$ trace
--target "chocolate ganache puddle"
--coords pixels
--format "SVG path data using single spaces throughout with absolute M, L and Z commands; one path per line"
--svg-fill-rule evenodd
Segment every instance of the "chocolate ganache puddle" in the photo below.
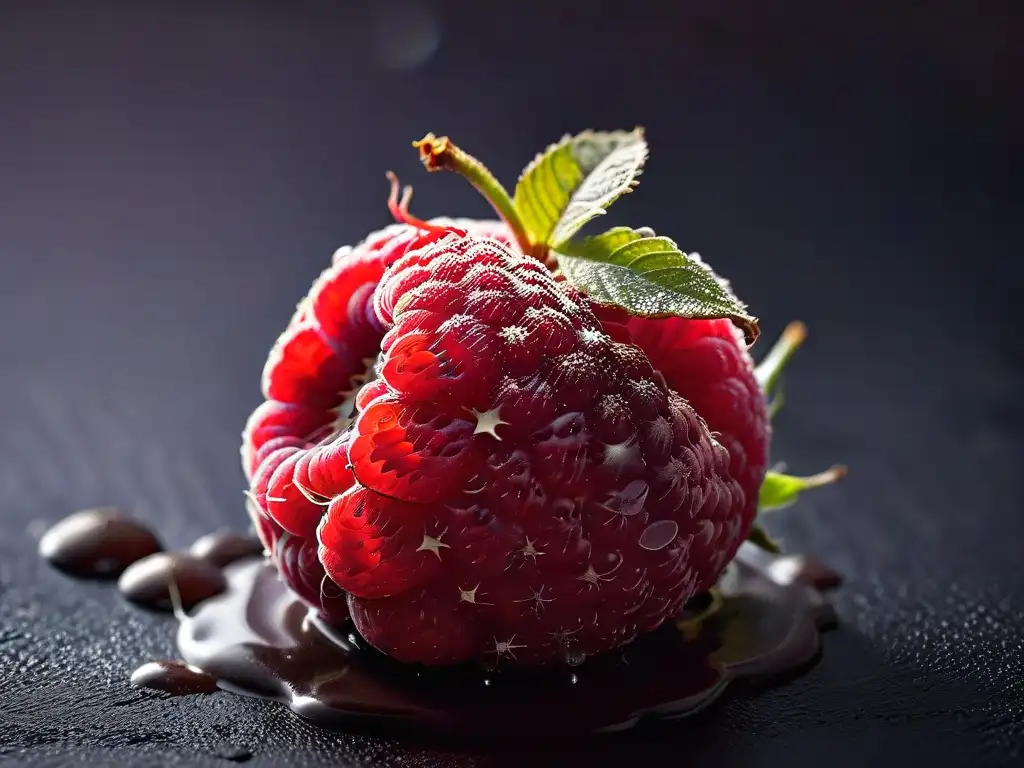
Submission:
M 342 632 L 325 626 L 281 582 L 273 565 L 262 559 L 243 560 L 226 568 L 227 591 L 202 603 L 181 622 L 176 642 L 185 661 L 219 679 L 222 689 L 286 702 L 299 716 L 331 729 L 349 729 L 370 726 L 497 736 L 527 726 L 534 732 L 600 732 L 626 729 L 647 718 L 675 718 L 695 713 L 716 699 L 732 681 L 762 682 L 798 672 L 818 658 L 821 630 L 834 624 L 835 616 L 819 590 L 803 581 L 799 567 L 784 569 L 788 580 L 769 577 L 765 561 L 745 547 L 699 612 L 686 612 L 678 621 L 636 640 L 622 652 L 589 659 L 578 667 L 534 672 L 458 668 L 430 669 L 394 662 L 366 645 L 354 632 Z M 831 573 L 815 563 L 814 570 Z
M 693 599 L 676 621 L 637 639 L 621 651 L 588 659 L 579 666 L 540 670 L 457 668 L 432 669 L 398 663 L 368 646 L 352 629 L 328 627 L 280 579 L 255 536 L 222 531 L 200 538 L 187 553 L 163 553 L 154 533 L 114 510 L 89 510 L 58 522 L 40 541 L 40 554 L 66 573 L 83 578 L 108 578 L 120 574 L 118 587 L 125 599 L 151 609 L 173 611 L 180 622 L 176 640 L 184 661 L 164 660 L 146 663 L 132 674 L 132 684 L 174 696 L 212 693 L 221 690 L 282 701 L 303 718 L 332 729 L 375 728 L 478 737 L 499 737 L 522 732 L 555 736 L 624 730 L 644 720 L 678 718 L 701 711 L 735 682 L 764 683 L 798 673 L 816 660 L 821 650 L 820 632 L 835 624 L 835 616 L 822 591 L 840 584 L 840 576 L 819 561 L 800 555 L 774 556 L 746 543 L 712 592 Z

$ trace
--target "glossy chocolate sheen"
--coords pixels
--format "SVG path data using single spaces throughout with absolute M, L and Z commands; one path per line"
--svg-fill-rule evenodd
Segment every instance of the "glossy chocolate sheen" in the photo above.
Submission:
M 218 690 L 218 683 L 215 677 L 177 660 L 162 660 L 148 662 L 135 670 L 131 676 L 130 681 L 136 687 L 159 691 L 174 696 L 212 693 Z
M 115 578 L 130 565 L 140 559 L 160 551 L 162 547 L 156 535 L 140 523 L 131 519 L 117 508 L 99 508 L 79 511 L 57 522 L 44 533 L 39 542 L 39 554 L 62 571 L 83 578 Z
M 765 564 L 745 548 L 710 597 L 696 602 L 676 622 L 638 639 L 622 651 L 588 660 L 578 667 L 530 672 L 512 669 L 425 668 L 397 663 L 368 647 L 353 631 L 340 633 L 315 621 L 307 607 L 286 589 L 270 562 L 255 558 L 227 567 L 227 591 L 201 604 L 179 627 L 178 645 L 184 659 L 238 692 L 282 700 L 301 716 L 328 728 L 353 730 L 371 725 L 394 729 L 493 737 L 525 732 L 548 735 L 623 730 L 647 718 L 681 717 L 696 712 L 717 698 L 733 680 L 764 681 L 797 673 L 818 658 L 821 630 L 834 623 L 834 614 L 820 592 L 798 580 L 771 578 Z
M 242 534 L 226 529 L 202 536 L 189 547 L 189 554 L 206 561 L 218 567 L 224 567 L 238 560 L 262 554 L 264 550 L 263 544 L 258 537 L 252 534 Z
M 145 607 L 162 610 L 173 609 L 175 600 L 179 600 L 181 608 L 189 608 L 202 601 L 221 593 L 227 585 L 223 571 L 207 561 L 185 553 L 156 553 L 134 563 L 124 571 L 118 581 L 118 589 L 126 599 Z

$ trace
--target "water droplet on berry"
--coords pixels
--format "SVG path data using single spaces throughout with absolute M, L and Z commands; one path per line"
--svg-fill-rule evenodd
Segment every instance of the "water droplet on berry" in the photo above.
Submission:
M 677 523 L 672 520 L 661 520 L 653 523 L 646 528 L 642 534 L 639 541 L 639 546 L 644 549 L 651 551 L 657 551 L 666 547 L 676 538 L 679 528 Z
M 604 505 L 616 514 L 626 517 L 634 516 L 642 512 L 649 490 L 647 483 L 642 480 L 634 480 L 619 491 Z
M 579 651 L 568 651 L 565 658 L 567 665 L 574 667 L 579 666 L 583 664 L 586 658 L 586 654 Z

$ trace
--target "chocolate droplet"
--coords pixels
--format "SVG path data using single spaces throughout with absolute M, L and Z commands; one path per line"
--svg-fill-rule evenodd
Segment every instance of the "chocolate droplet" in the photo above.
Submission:
M 249 557 L 262 555 L 264 551 L 264 546 L 258 537 L 225 530 L 206 535 L 196 540 L 190 548 L 189 553 L 218 567 L 224 567 L 236 561 Z
M 133 686 L 164 692 L 176 696 L 213 693 L 219 690 L 216 678 L 203 671 L 176 660 L 163 660 L 145 663 L 134 671 L 130 680 Z
M 43 534 L 39 543 L 39 554 L 56 567 L 73 575 L 91 578 L 115 578 L 133 563 L 162 549 L 160 542 L 154 534 L 140 523 L 125 516 L 115 508 L 97 508 L 77 512 L 56 523 Z
M 157 553 L 138 561 L 125 570 L 118 581 L 118 588 L 126 599 L 147 607 L 165 609 L 172 608 L 170 583 L 174 583 L 179 594 L 182 608 L 188 608 L 223 591 L 226 587 L 226 580 L 220 569 L 206 561 L 185 553 Z

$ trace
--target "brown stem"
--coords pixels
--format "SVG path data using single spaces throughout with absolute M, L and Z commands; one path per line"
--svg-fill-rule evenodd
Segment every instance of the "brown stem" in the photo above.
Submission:
M 443 170 L 455 172 L 468 180 L 487 200 L 509 229 L 520 249 L 527 255 L 535 255 L 536 247 L 516 209 L 510 196 L 501 184 L 481 162 L 452 143 L 448 137 L 436 137 L 429 132 L 423 139 L 413 142 L 413 146 L 419 149 L 421 160 L 428 171 L 433 172 Z

